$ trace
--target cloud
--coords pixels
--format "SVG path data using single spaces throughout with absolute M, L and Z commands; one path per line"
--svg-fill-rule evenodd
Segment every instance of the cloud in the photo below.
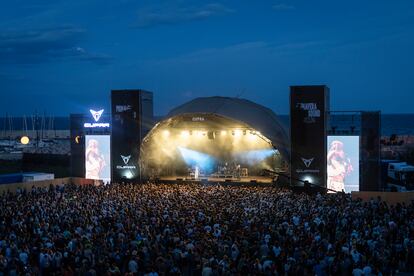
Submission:
M 111 56 L 104 54 L 90 52 L 80 47 L 76 47 L 74 50 L 73 57 L 78 58 L 79 60 L 91 62 L 100 65 L 104 65 L 112 63 L 113 59 Z
M 270 57 L 275 56 L 295 54 L 311 51 L 325 47 L 331 46 L 333 42 L 321 40 L 315 40 L 313 41 L 300 41 L 289 43 L 281 43 L 283 44 L 263 41 L 257 41 L 243 42 L 223 47 L 215 48 L 206 48 L 193 51 L 182 55 L 161 60 L 155 61 L 156 64 L 174 64 L 178 63 L 183 64 L 191 64 L 189 63 L 199 64 L 199 62 L 221 60 L 234 58 L 235 61 L 240 60 L 244 60 L 251 56 L 252 58 L 262 56 Z
M 209 59 L 217 55 L 228 55 L 230 56 L 252 50 L 257 50 L 261 51 L 268 48 L 269 44 L 263 41 L 255 41 L 251 42 L 244 42 L 224 47 L 218 48 L 206 48 L 198 50 L 175 57 L 169 58 L 157 62 L 164 63 L 174 63 L 178 62 L 183 63 L 189 63 L 196 62 L 202 60 Z
M 161 25 L 168 25 L 177 24 L 190 21 L 201 20 L 216 16 L 228 14 L 235 11 L 223 5 L 218 3 L 210 3 L 205 5 L 196 7 L 197 6 L 189 7 L 172 7 L 152 8 L 144 10 L 139 11 L 138 16 L 137 22 L 132 26 L 138 28 L 148 28 Z
M 76 45 L 84 39 L 86 32 L 84 29 L 78 28 L 71 26 L 61 26 L 62 27 L 26 30 L 17 30 L 0 32 L 0 64 L 33 64 L 44 63 L 59 60 L 80 60 L 89 61 L 94 63 L 101 64 L 108 62 L 109 57 L 105 55 L 90 53 Z
M 284 10 L 292 10 L 296 8 L 292 5 L 287 4 L 283 3 L 278 3 L 280 4 L 275 4 L 272 6 L 273 10 L 281 11 Z

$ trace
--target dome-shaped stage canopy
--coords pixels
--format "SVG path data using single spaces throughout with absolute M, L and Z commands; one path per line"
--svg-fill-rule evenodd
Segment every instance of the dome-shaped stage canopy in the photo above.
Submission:
M 272 142 L 273 147 L 278 149 L 282 156 L 288 159 L 289 157 L 290 147 L 288 135 L 286 130 L 274 112 L 268 108 L 245 99 L 214 96 L 216 97 L 203 97 L 197 98 L 175 108 L 169 112 L 166 118 L 170 118 L 179 115 L 197 113 L 215 114 L 242 122 L 259 131 Z

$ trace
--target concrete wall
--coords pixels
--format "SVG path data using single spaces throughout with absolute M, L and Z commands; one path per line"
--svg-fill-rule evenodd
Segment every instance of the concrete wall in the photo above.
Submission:
M 87 179 L 81 178 L 70 177 L 66 178 L 59 178 L 57 179 L 40 181 L 28 182 L 17 183 L 3 184 L 0 185 L 0 194 L 7 191 L 14 192 L 18 189 L 26 189 L 27 191 L 31 191 L 32 187 L 39 188 L 49 187 L 51 184 L 54 185 L 70 184 L 83 185 L 98 185 L 102 184 L 102 181 L 96 180 Z
M 414 192 L 352 192 L 352 199 L 361 199 L 364 201 L 369 201 L 372 199 L 376 200 L 379 197 L 381 197 L 381 200 L 386 202 L 391 205 L 396 205 L 394 204 L 401 203 L 410 204 L 414 199 Z

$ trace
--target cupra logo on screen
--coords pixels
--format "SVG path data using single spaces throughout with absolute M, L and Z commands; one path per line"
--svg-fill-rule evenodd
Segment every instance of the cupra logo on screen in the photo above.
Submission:
M 102 109 L 98 111 L 96 111 L 92 109 L 90 109 L 90 113 L 91 113 L 96 123 L 97 122 L 98 122 L 104 110 L 105 109 Z
M 87 128 L 109 128 L 110 126 L 110 124 L 108 123 L 99 123 L 99 121 L 104 111 L 104 109 L 102 109 L 98 111 L 96 111 L 92 109 L 90 109 L 90 112 L 95 122 L 91 123 L 84 123 L 84 127 Z

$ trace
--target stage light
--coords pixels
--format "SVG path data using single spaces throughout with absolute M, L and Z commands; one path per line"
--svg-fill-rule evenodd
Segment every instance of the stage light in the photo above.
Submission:
M 203 136 L 203 132 L 201 131 L 196 131 L 195 133 L 198 138 L 201 138 Z
M 163 133 L 163 137 L 165 137 L 165 138 L 170 136 L 170 134 L 169 130 L 164 130 Z
M 128 179 L 132 179 L 133 178 L 133 174 L 129 171 L 127 173 L 126 171 L 125 177 Z
M 220 132 L 222 136 L 224 136 L 228 133 L 224 130 L 223 130 Z
M 205 153 L 189 149 L 188 148 L 178 147 L 178 149 L 184 161 L 187 165 L 188 166 L 197 166 L 201 169 L 203 170 L 212 171 L 214 166 L 214 158 L 211 156 Z
M 22 136 L 20 140 L 21 144 L 26 145 L 30 142 L 30 140 L 28 136 Z
M 256 135 L 252 133 L 251 132 L 248 136 L 249 141 L 252 141 L 250 142 L 256 141 Z
M 240 130 L 235 130 L 233 133 L 234 136 L 236 137 L 240 137 L 242 135 L 242 131 Z
M 190 134 L 189 131 L 181 131 L 181 137 L 184 138 L 188 138 Z
M 308 176 L 303 177 L 302 180 L 302 181 L 306 181 L 311 184 L 312 184 L 314 180 L 312 176 L 306 175 Z

